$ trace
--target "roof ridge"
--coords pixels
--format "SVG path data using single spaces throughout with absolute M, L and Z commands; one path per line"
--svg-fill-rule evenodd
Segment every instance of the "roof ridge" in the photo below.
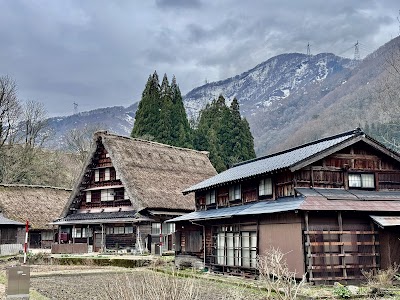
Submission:
M 326 141 L 335 139 L 343 136 L 352 135 L 360 135 L 365 134 L 362 130 L 361 128 L 357 127 L 358 128 L 346 132 L 340 133 L 336 135 L 323 138 L 303 144 L 284 150 L 280 151 L 267 155 L 259 157 L 249 160 L 238 163 L 233 165 L 232 167 L 235 167 L 256 161 L 262 160 L 268 158 L 283 154 L 302 148 L 312 145 L 320 143 Z
M 154 141 L 151 141 L 143 139 L 130 137 L 108 132 L 109 131 L 97 131 L 99 132 L 95 132 L 95 136 L 100 136 L 104 135 L 117 137 L 140 142 L 157 145 L 162 146 L 168 148 L 178 149 L 181 150 L 193 152 L 204 154 L 208 156 L 209 155 L 209 151 L 205 151 L 197 150 L 189 148 L 175 146 L 167 144 Z
M 57 187 L 51 186 L 36 185 L 20 184 L 10 184 L 0 183 L 0 186 L 7 187 L 20 187 L 37 188 L 42 188 L 55 189 L 59 190 L 72 191 L 72 189 L 70 188 Z

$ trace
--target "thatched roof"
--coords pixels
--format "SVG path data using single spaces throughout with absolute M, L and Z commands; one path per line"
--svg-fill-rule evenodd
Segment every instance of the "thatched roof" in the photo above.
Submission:
M 18 185 L 8 185 L 0 184 L 0 209 L 5 217 L 24 223 L 28 220 L 32 229 L 50 229 L 53 227 L 47 223 L 59 217 L 72 191 L 68 189 L 40 186 Z
M 216 175 L 216 171 L 209 160 L 207 152 L 177 147 L 139 139 L 115 135 L 103 131 L 95 133 L 94 142 L 94 147 L 97 141 L 101 141 L 108 153 L 113 165 L 123 184 L 135 210 L 139 211 L 148 208 L 179 210 L 194 210 L 194 195 L 183 195 L 182 191 L 196 183 Z M 80 177 L 62 216 L 65 217 L 79 190 L 82 181 L 91 161 L 90 156 L 84 167 Z M 91 154 L 92 158 L 96 149 L 93 147 Z

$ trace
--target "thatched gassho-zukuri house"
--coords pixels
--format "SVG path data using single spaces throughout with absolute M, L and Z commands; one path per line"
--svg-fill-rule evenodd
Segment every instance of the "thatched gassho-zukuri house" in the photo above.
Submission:
M 24 225 L 27 219 L 30 225 L 29 244 L 30 248 L 50 248 L 54 240 L 54 233 L 53 226 L 48 224 L 60 215 L 71 193 L 70 189 L 42 186 L 7 184 L 0 184 L 0 208 L 5 217 L 21 222 Z
M 115 135 L 103 131 L 95 134 L 92 150 L 73 191 L 59 219 L 52 223 L 59 226 L 59 243 L 70 243 L 76 246 L 66 246 L 58 245 L 59 249 L 54 252 L 103 251 L 107 249 L 130 248 L 142 251 L 146 248 L 154 253 L 159 246 L 164 250 L 173 249 L 173 242 L 171 234 L 174 230 L 174 226 L 170 224 L 163 225 L 165 220 L 181 215 L 194 210 L 194 200 L 192 195 L 183 195 L 180 191 L 196 183 L 217 174 L 208 158 L 208 153 L 137 139 Z

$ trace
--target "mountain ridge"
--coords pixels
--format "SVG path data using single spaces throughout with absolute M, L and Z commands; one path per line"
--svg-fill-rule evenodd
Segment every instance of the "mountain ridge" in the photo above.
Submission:
M 255 142 L 257 156 L 277 151 L 329 135 L 353 129 L 375 120 L 384 120 L 380 115 L 380 109 L 368 88 L 384 78 L 384 58 L 400 44 L 400 38 L 395 38 L 369 55 L 363 61 L 356 61 L 337 56 L 331 53 L 322 53 L 310 56 L 299 53 L 286 53 L 273 57 L 238 75 L 194 88 L 185 95 L 183 99 L 189 118 L 196 119 L 200 110 L 209 102 L 222 94 L 228 103 L 236 97 L 240 104 L 241 113 L 248 119 Z M 129 135 L 133 126 L 134 117 L 138 102 L 126 108 L 122 107 L 103 108 L 66 117 L 51 118 L 51 123 L 57 132 L 59 142 L 68 129 L 81 124 L 94 123 L 100 119 L 106 129 L 122 135 Z M 372 108 L 369 112 L 368 105 Z

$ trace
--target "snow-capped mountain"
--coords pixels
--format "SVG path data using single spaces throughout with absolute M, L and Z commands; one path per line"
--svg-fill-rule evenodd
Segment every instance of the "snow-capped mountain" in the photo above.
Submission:
M 62 117 L 55 117 L 48 120 L 50 127 L 56 135 L 49 143 L 48 146 L 55 148 L 63 148 L 64 135 L 69 131 L 76 128 L 82 128 L 88 125 L 99 130 L 108 130 L 111 132 L 122 135 L 129 136 L 133 128 L 134 118 L 138 103 L 134 103 L 134 104 L 126 108 L 122 106 L 109 107 L 105 108 L 100 108 L 92 111 L 82 112 L 68 116 Z
M 194 89 L 184 96 L 184 101 L 189 117 L 196 117 L 201 109 L 210 101 L 222 94 L 229 103 L 235 96 L 239 101 L 242 114 L 248 119 L 255 143 L 255 149 L 258 156 L 299 144 L 375 122 L 389 121 L 375 94 L 381 82 L 387 82 L 387 59 L 399 57 L 400 37 L 394 39 L 381 47 L 362 61 L 354 61 L 336 56 L 327 52 L 312 56 L 296 53 L 278 55 L 239 75 L 221 81 L 209 83 Z M 129 135 L 133 126 L 134 117 L 137 107 L 137 103 L 127 108 L 121 107 L 105 108 L 61 118 L 52 118 L 50 123 L 57 134 L 59 143 L 61 143 L 63 134 L 72 128 L 87 124 L 102 124 L 101 128 L 123 135 Z
M 254 68 L 237 76 L 222 81 L 206 84 L 191 91 L 183 98 L 189 116 L 196 118 L 198 113 L 208 102 L 222 94 L 229 103 L 235 96 L 240 104 L 240 110 L 250 123 L 251 130 L 254 137 L 256 154 L 260 155 L 277 149 L 289 132 L 282 134 L 283 130 L 295 121 L 304 118 L 311 107 L 326 95 L 347 81 L 358 62 L 336 56 L 330 53 L 323 53 L 313 56 L 296 53 L 277 55 L 276 56 L 258 65 Z
M 324 53 L 313 56 L 308 56 L 304 54 L 295 53 L 278 55 L 258 65 L 254 68 L 237 76 L 221 81 L 206 84 L 190 91 L 184 98 L 185 105 L 190 116 L 197 116 L 198 112 L 210 101 L 217 98 L 221 94 L 226 98 L 227 102 L 231 101 L 236 96 L 241 106 L 241 111 L 247 118 L 251 119 L 251 115 L 261 112 L 266 112 L 275 110 L 282 104 L 282 100 L 294 95 L 304 94 L 311 87 L 322 86 L 324 82 L 329 81 L 329 85 L 323 88 L 330 89 L 341 82 L 329 80 L 335 76 L 338 78 L 345 78 L 353 67 L 352 60 L 341 58 L 329 53 Z

